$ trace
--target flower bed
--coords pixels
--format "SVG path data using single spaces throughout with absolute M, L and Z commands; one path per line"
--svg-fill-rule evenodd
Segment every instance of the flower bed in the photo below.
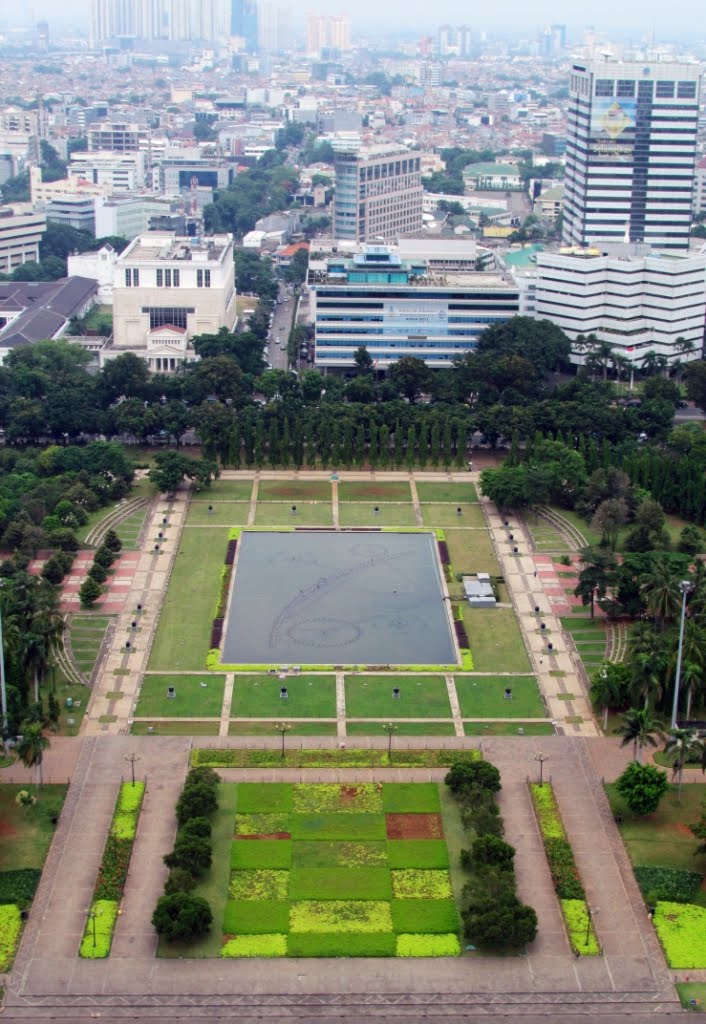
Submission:
M 437 957 L 458 956 L 460 952 L 460 944 L 457 934 L 428 935 L 424 934 L 402 934 L 397 937 L 396 955 L 400 957 Z
M 706 969 L 706 908 L 695 905 L 663 901 L 657 903 L 653 919 L 656 930 L 670 967 L 676 969 Z
M 119 793 L 100 865 L 92 902 L 79 952 L 80 956 L 86 958 L 103 958 L 109 955 L 113 931 L 123 893 L 136 833 L 139 816 L 144 796 L 145 784 L 140 782 L 122 784 Z
M 21 918 L 19 906 L 13 904 L 0 905 L 0 974 L 8 971 L 12 964 L 21 932 Z
M 403 750 L 393 751 L 391 760 L 385 750 L 370 750 L 358 749 L 286 750 L 284 759 L 279 749 L 258 750 L 226 748 L 193 749 L 190 762 L 193 767 L 208 766 L 216 768 L 307 767 L 311 768 L 348 767 L 447 767 L 460 761 L 481 761 L 481 752 L 477 749 L 459 751 L 447 750 Z
M 558 896 L 571 948 L 583 955 L 600 955 L 600 947 L 585 897 L 585 893 L 570 843 L 566 836 L 553 788 L 549 782 L 542 785 L 530 783 L 530 793 L 555 890 Z

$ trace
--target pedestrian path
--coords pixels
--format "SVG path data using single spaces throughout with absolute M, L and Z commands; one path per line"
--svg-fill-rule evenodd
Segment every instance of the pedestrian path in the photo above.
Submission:
M 457 736 L 464 736 L 465 732 L 457 693 L 455 683 L 454 676 L 448 673 L 445 677 L 449 702 L 451 709 L 453 718 L 455 734 Z
M 233 672 L 226 673 L 224 690 L 224 694 L 219 727 L 219 736 L 227 736 L 229 732 L 230 719 L 235 677 Z

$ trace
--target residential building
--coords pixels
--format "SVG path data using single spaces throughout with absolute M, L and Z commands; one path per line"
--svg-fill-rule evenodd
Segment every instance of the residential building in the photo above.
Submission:
M 257 4 L 254 0 L 231 0 L 231 16 L 230 35 L 243 40 L 243 48 L 248 54 L 257 52 L 258 33 Z
M 134 123 L 100 121 L 87 126 L 88 149 L 92 152 L 105 150 L 119 153 L 135 152 L 142 148 L 141 143 L 148 142 L 152 131 L 145 126 Z
M 693 185 L 701 71 L 700 64 L 625 62 L 609 60 L 575 63 L 571 69 L 563 217 L 563 239 L 566 245 L 606 247 L 624 241 L 647 244 L 657 249 L 688 249 Z
M 113 344 L 101 353 L 102 362 L 128 351 L 134 352 L 146 360 L 151 370 L 158 372 L 174 372 L 181 364 L 196 359 L 190 340 L 196 335 L 215 333 L 222 327 L 233 330 L 236 320 L 236 310 L 232 234 L 215 235 L 198 239 L 178 236 L 172 232 L 150 232 L 139 235 L 121 254 L 116 264 L 113 292 Z
M 572 339 L 593 334 L 600 340 L 609 342 L 617 353 L 638 366 L 650 350 L 669 359 L 699 359 L 702 355 L 706 309 L 706 255 L 694 255 L 669 252 L 638 256 L 609 257 L 594 249 L 565 249 L 558 253 L 539 252 L 536 256 L 537 274 L 536 317 L 553 321 Z M 693 345 L 693 353 L 684 354 L 682 340 Z M 573 357 L 577 363 L 583 362 L 584 356 L 580 352 Z
M 443 240 L 422 256 L 414 245 L 406 258 L 402 254 L 405 250 L 387 246 L 361 246 L 346 254 L 318 252 L 311 254 L 308 273 L 310 304 L 315 330 L 315 362 L 318 368 L 344 370 L 355 366 L 354 353 L 361 346 L 366 347 L 377 369 L 386 369 L 404 355 L 422 359 L 431 367 L 449 367 L 453 359 L 476 349 L 480 333 L 488 327 L 519 314 L 519 293 L 507 274 L 500 271 L 477 271 L 478 257 L 474 242 Z
M 336 16 L 317 14 L 309 14 L 306 19 L 306 39 L 307 55 L 318 58 L 323 52 L 347 52 L 351 50 L 351 28 L 350 17 L 345 14 Z
M 334 141 L 335 152 L 334 237 L 361 242 L 376 240 L 393 240 L 404 235 L 422 233 L 422 190 L 420 163 L 420 156 L 400 146 L 390 144 L 360 149 L 357 142 L 349 146 Z
M 552 220 L 556 220 L 561 212 L 562 208 L 564 189 L 563 184 L 557 184 L 547 189 L 543 190 L 533 202 L 533 211 L 537 216 L 546 218 Z
M 0 273 L 9 274 L 24 263 L 39 260 L 39 245 L 46 229 L 46 217 L 43 212 L 34 211 L 31 203 L 17 203 L 10 206 L 0 206 Z

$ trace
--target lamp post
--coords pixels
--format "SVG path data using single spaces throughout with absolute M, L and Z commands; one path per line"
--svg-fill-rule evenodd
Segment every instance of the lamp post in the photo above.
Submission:
M 675 730 L 677 719 L 682 657 L 684 632 L 686 603 L 687 597 L 692 588 L 691 582 L 687 580 L 682 580 L 679 585 L 682 593 L 682 602 L 679 635 L 677 659 L 676 665 L 674 693 L 671 720 L 671 729 Z
M 586 905 L 587 913 L 587 924 L 585 942 L 585 947 L 588 948 L 592 923 L 592 919 L 598 911 L 599 907 L 592 911 L 591 907 L 587 901 Z
M 388 722 L 383 724 L 383 730 L 387 733 L 388 737 L 388 760 L 391 760 L 391 747 L 393 734 L 396 732 L 397 726 L 392 723 Z
M 533 759 L 539 763 L 539 786 L 541 787 L 543 784 L 543 765 L 546 760 L 548 760 L 548 756 L 540 751 Z
M 131 766 L 131 776 L 132 786 L 136 785 L 135 784 L 135 763 L 141 759 L 139 755 L 133 753 L 130 755 L 125 755 L 125 760 L 129 762 Z
M 96 918 L 99 912 L 95 907 L 88 908 L 87 914 L 88 918 L 91 922 L 92 928 L 92 945 L 95 950 L 96 947 L 97 936 L 96 929 Z
M 287 732 L 291 729 L 291 725 L 287 723 L 279 723 L 276 727 L 281 735 L 281 756 L 283 760 L 285 756 L 285 736 Z

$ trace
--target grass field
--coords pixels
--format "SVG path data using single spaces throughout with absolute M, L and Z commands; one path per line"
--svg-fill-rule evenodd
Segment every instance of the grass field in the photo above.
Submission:
M 277 723 L 273 720 L 265 721 L 252 721 L 230 721 L 228 735 L 261 735 L 265 736 L 280 735 L 279 731 L 276 727 Z M 287 732 L 287 736 L 311 735 L 320 736 L 337 735 L 337 727 L 335 722 L 310 720 L 306 722 L 290 722 L 291 727 Z
M 41 868 L 48 852 L 55 829 L 52 818 L 60 814 L 68 787 L 64 785 L 45 784 L 41 787 L 26 784 L 20 785 L 0 784 L 0 820 L 3 830 L 0 848 L 0 872 L 28 868 Z M 23 788 L 38 799 L 33 806 L 19 806 L 15 801 L 17 794 Z
M 554 728 L 550 722 L 543 723 L 525 722 L 519 720 L 512 722 L 492 722 L 488 723 L 476 722 L 464 722 L 464 731 L 466 736 L 493 736 L 516 735 L 554 735 Z
M 249 502 L 220 500 L 211 504 L 206 502 L 191 502 L 188 509 L 186 520 L 186 526 L 222 526 L 247 525 L 250 507 Z M 213 508 L 210 512 L 209 507 Z
M 374 503 L 389 502 L 411 502 L 411 491 L 408 483 L 401 481 L 343 481 L 338 484 L 338 494 L 339 502 L 370 502 Z
M 332 486 L 329 481 L 317 480 L 302 481 L 292 480 L 260 480 L 257 495 L 258 501 L 318 501 L 330 503 L 332 499 Z
M 192 494 L 192 502 L 215 503 L 216 499 L 235 501 L 250 501 L 254 482 L 250 480 L 216 480 L 208 487 Z
M 194 893 L 209 899 L 215 919 L 210 935 L 193 943 L 160 944 L 159 955 L 172 957 L 315 956 L 404 956 L 408 935 L 414 935 L 418 955 L 426 955 L 433 945 L 443 947 L 442 955 L 459 955 L 458 916 L 450 876 L 437 786 L 388 783 L 329 785 L 308 784 L 224 783 L 219 787 L 219 808 L 213 829 L 213 865 Z
M 69 632 L 69 643 L 77 666 L 87 679 L 91 676 L 108 627 L 112 620 L 109 616 L 73 614 L 69 618 L 68 628 Z
M 421 676 L 350 676 L 345 677 L 346 709 L 347 716 L 354 718 L 388 718 L 392 721 L 396 718 L 452 718 L 445 679 L 441 677 Z M 393 698 L 392 691 L 396 686 L 400 691 L 399 699 Z
M 696 1011 L 703 1011 L 706 1006 L 706 982 L 686 982 L 684 983 L 679 983 L 675 986 L 683 1007 L 686 1009 Z
M 200 675 L 148 675 L 144 677 L 135 713 L 137 718 L 158 717 L 218 717 L 221 713 L 226 676 L 205 672 Z M 169 685 L 175 688 L 175 695 L 172 699 L 166 695 Z
M 146 735 L 150 734 L 168 736 L 217 736 L 219 732 L 219 722 L 214 720 L 213 722 L 198 722 L 187 719 L 175 719 L 162 722 L 146 720 L 133 723 L 130 730 L 131 735 Z
M 393 736 L 450 736 L 455 734 L 454 723 L 450 720 L 446 722 L 421 721 L 413 722 L 395 722 L 395 731 L 393 735 L 392 750 L 392 757 L 394 762 L 395 741 Z M 347 733 L 352 736 L 357 735 L 388 735 L 384 727 L 384 723 L 371 721 L 363 722 L 353 722 L 347 721 Z
M 469 573 L 486 572 L 492 575 L 499 575 L 501 570 L 487 529 L 469 530 L 446 528 L 445 536 L 449 551 L 453 573 Z
M 258 501 L 255 518 L 255 526 L 285 526 L 294 528 L 303 525 L 332 526 L 332 506 L 330 502 L 304 502 L 298 501 L 293 503 L 296 508 L 296 515 L 291 511 L 292 503 L 286 502 L 262 502 Z
M 546 713 L 534 676 L 495 677 L 491 676 L 470 677 L 456 676 L 455 682 L 462 718 L 538 718 L 545 717 Z M 504 699 L 505 688 L 510 688 L 512 692 L 512 699 Z
M 288 677 L 283 684 L 276 676 L 238 675 L 235 679 L 230 715 L 234 718 L 321 718 L 336 718 L 335 678 L 331 676 L 309 676 L 305 675 Z M 287 699 L 280 699 L 280 688 L 286 686 L 288 694 Z
M 470 482 L 466 483 L 432 482 L 418 481 L 416 486 L 419 501 L 423 503 L 428 502 L 449 502 L 456 505 L 468 502 L 478 502 L 478 495 L 474 484 Z
M 421 504 L 424 526 L 439 526 L 443 527 L 450 526 L 484 528 L 485 524 L 480 504 Z M 457 508 L 461 508 L 461 515 L 458 514 Z
M 520 629 L 512 608 L 477 609 L 464 604 L 463 617 L 473 654 L 475 671 L 488 673 L 499 672 L 525 673 L 531 670 Z
M 409 504 L 382 503 L 378 504 L 379 512 L 375 513 L 375 503 L 339 503 L 339 522 L 341 526 L 399 527 L 410 526 L 416 526 L 416 518 L 413 505 Z
M 227 545 L 227 530 L 206 530 L 185 528 L 175 560 L 169 587 L 163 603 L 160 618 L 151 653 L 149 664 L 150 670 L 201 670 L 204 666 L 209 644 L 211 626 L 218 596 L 220 567 L 224 561 Z

